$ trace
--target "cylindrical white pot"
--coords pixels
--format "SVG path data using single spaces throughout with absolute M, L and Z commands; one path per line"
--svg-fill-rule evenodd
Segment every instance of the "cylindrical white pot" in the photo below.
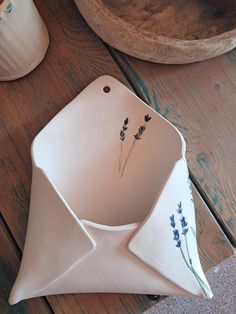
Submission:
M 5 81 L 19 78 L 27 74 L 37 66 L 43 59 L 48 48 L 49 40 L 47 29 L 34 4 L 33 0 L 4 0 L 0 7 L 0 81 Z

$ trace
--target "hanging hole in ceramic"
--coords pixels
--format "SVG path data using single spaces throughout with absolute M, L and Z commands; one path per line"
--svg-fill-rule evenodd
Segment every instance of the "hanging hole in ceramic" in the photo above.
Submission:
M 105 86 L 103 89 L 104 93 L 109 93 L 111 89 L 110 88 L 109 86 Z

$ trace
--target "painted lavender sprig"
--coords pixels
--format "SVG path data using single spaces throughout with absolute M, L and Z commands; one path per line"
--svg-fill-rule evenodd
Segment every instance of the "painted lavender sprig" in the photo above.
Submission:
M 151 119 L 151 118 L 148 114 L 144 116 L 144 124 L 140 126 L 137 132 L 134 136 L 134 138 L 131 146 L 126 159 L 124 163 L 123 167 L 121 171 L 121 177 L 123 177 L 124 171 L 127 165 L 129 159 L 135 146 L 135 144 L 137 141 L 142 139 L 143 134 L 146 129 L 147 122 L 148 123 Z
M 209 297 L 211 294 L 208 287 L 194 268 L 192 259 L 190 256 L 189 248 L 188 243 L 187 236 L 189 229 L 188 223 L 185 216 L 183 214 L 183 210 L 181 200 L 180 202 L 177 206 L 177 212 L 180 217 L 179 222 L 180 220 L 181 228 L 181 234 L 180 236 L 180 232 L 177 228 L 174 214 L 173 213 L 170 217 L 170 224 L 173 229 L 173 239 L 176 243 L 176 246 L 180 251 L 185 263 L 189 269 L 195 277 L 198 283 L 203 291 L 205 296 Z M 183 247 L 182 248 L 183 243 L 182 238 L 184 238 L 185 247 L 186 247 L 187 256 L 184 254 Z M 189 228 L 192 230 L 192 227 Z
M 121 144 L 120 149 L 119 164 L 119 173 L 121 170 L 121 161 L 123 149 L 123 143 L 125 139 L 126 132 L 128 129 L 129 118 L 128 117 L 124 120 L 123 125 L 120 131 L 120 136 Z

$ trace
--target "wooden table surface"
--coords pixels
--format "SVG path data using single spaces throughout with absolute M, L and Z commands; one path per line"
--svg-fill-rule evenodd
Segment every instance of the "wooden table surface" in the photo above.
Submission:
M 205 271 L 218 264 L 233 254 L 232 245 L 236 245 L 236 144 L 235 140 L 236 130 L 236 51 L 212 60 L 190 65 L 178 66 L 159 65 L 134 59 L 114 50 L 103 43 L 89 28 L 79 14 L 72 0 L 59 1 L 55 0 L 36 0 L 36 4 L 47 25 L 50 35 L 50 46 L 45 59 L 39 67 L 27 76 L 16 81 L 0 83 L 0 236 L 1 240 L 0 251 L 0 313 L 142 313 L 156 303 L 143 295 L 107 294 L 84 294 L 51 296 L 24 301 L 14 306 L 8 306 L 7 299 L 19 267 L 26 231 L 30 196 L 31 170 L 30 145 L 36 135 L 56 113 L 72 100 L 85 86 L 100 75 L 107 74 L 114 76 L 133 90 L 157 111 L 175 125 L 183 134 L 187 143 L 187 157 L 193 184 L 194 198 L 196 206 L 198 241 L 201 260 Z

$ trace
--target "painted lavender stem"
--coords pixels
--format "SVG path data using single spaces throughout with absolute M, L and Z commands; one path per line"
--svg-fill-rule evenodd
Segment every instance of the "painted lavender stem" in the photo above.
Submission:
M 142 139 L 142 136 L 146 128 L 146 124 L 151 120 L 151 118 L 148 114 L 144 116 L 144 120 L 145 124 L 140 126 L 137 132 L 134 136 L 134 138 L 130 148 L 126 159 L 124 163 L 123 167 L 121 171 L 121 177 L 123 177 L 124 171 L 126 167 L 130 157 L 134 149 L 135 145 L 137 141 Z
M 210 293 L 208 287 L 194 268 L 192 259 L 190 256 L 189 247 L 188 245 L 187 234 L 189 230 L 188 223 L 186 219 L 183 215 L 182 203 L 180 202 L 178 205 L 177 212 L 180 216 L 181 230 L 181 234 L 184 238 L 185 245 L 187 254 L 187 256 L 185 255 L 182 247 L 182 243 L 180 233 L 176 226 L 175 217 L 173 213 L 170 217 L 170 224 L 173 229 L 173 240 L 176 241 L 176 247 L 180 249 L 180 251 L 185 263 L 196 279 L 203 292 L 206 297 L 210 297 Z M 190 230 L 192 230 L 192 227 L 190 227 Z
M 128 117 L 124 120 L 123 125 L 120 131 L 120 136 L 121 144 L 120 148 L 119 163 L 119 173 L 121 170 L 121 161 L 123 149 L 123 141 L 124 143 L 126 133 L 124 132 L 126 132 L 128 128 L 129 119 Z
M 123 177 L 124 171 L 128 162 L 129 159 L 135 146 L 136 140 L 133 140 L 132 144 L 129 151 L 123 167 L 121 173 L 121 177 Z

